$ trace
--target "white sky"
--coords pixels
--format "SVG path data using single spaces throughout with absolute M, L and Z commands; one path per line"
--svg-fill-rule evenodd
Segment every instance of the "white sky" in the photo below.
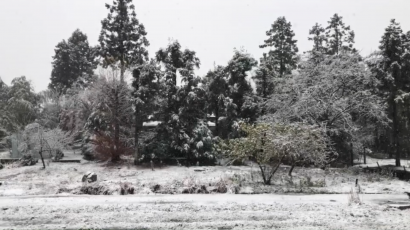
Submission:
M 225 65 L 233 54 L 233 49 L 242 47 L 258 60 L 264 51 L 258 47 L 266 37 L 265 33 L 279 16 L 284 16 L 292 23 L 300 52 L 310 49 L 313 44 L 307 40 L 309 29 L 317 22 L 325 26 L 334 12 L 342 16 L 346 25 L 350 25 L 356 34 L 356 47 L 364 56 L 376 50 L 384 30 L 388 26 L 390 19 L 395 18 L 401 25 L 404 32 L 410 30 L 410 0 L 268 0 L 165 0 L 134 0 L 137 17 L 145 26 L 148 33 L 147 37 L 151 44 L 149 48 L 151 58 L 160 47 L 165 47 L 168 43 L 169 38 L 178 39 L 183 48 L 195 50 L 201 61 L 201 69 L 196 73 L 202 76 L 215 65 Z M 76 28 L 87 34 L 91 45 L 97 45 L 102 20 L 109 13 L 104 6 L 105 0 L 0 0 L 0 76 L 8 85 L 14 77 L 25 76 L 32 81 L 36 92 L 47 88 L 51 71 L 51 64 L 55 45 L 62 40 L 68 38 Z

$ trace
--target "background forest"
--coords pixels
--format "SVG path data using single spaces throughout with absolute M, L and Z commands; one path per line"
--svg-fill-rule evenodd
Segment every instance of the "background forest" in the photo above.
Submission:
M 154 54 L 148 54 L 147 48 L 150 44 L 146 37 L 148 31 L 138 19 L 131 0 L 114 0 L 111 5 L 105 4 L 109 14 L 101 22 L 101 30 L 98 46 L 90 46 L 86 34 L 79 30 L 74 31 L 71 36 L 56 45 L 52 65 L 49 89 L 38 93 L 34 92 L 32 85 L 24 76 L 16 78 L 8 86 L 0 80 L 0 140 L 9 146 L 13 135 L 29 135 L 35 123 L 49 140 L 59 134 L 64 139 L 62 148 L 69 148 L 79 143 L 84 158 L 117 161 L 124 155 L 134 156 L 136 164 L 152 160 L 184 159 L 187 164 L 215 164 L 218 157 L 227 156 L 238 163 L 247 160 L 251 160 L 261 165 L 270 164 L 275 171 L 275 165 L 283 163 L 297 164 L 338 165 L 352 164 L 354 158 L 365 153 L 381 154 L 396 159 L 396 165 L 400 167 L 400 158 L 407 157 L 410 150 L 409 133 L 410 109 L 410 31 L 405 34 L 394 18 L 381 36 L 378 50 L 364 58 L 354 47 L 355 33 L 351 27 L 344 24 L 342 15 L 334 14 L 328 21 L 314 24 L 306 37 L 312 44 L 312 49 L 302 52 L 298 49 L 291 23 L 284 17 L 277 18 L 266 32 L 266 41 L 254 41 L 265 53 L 258 60 L 242 49 L 233 49 L 231 61 L 217 65 L 204 76 L 195 76 L 195 69 L 200 68 L 201 62 L 195 51 L 183 48 L 177 40 L 172 40 Z M 263 174 L 264 182 L 268 184 L 271 171 Z

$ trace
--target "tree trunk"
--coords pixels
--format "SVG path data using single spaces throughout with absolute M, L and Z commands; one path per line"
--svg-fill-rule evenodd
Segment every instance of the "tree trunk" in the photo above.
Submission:
M 120 67 L 120 82 L 122 83 L 124 82 L 124 78 L 125 68 L 123 59 L 121 59 L 120 64 L 121 62 Z
M 295 166 L 295 164 L 292 164 L 292 165 L 289 171 L 288 175 L 291 176 L 292 176 L 292 173 Z
M 135 131 L 135 135 L 134 139 L 135 138 L 134 142 L 135 146 L 135 154 L 134 159 L 138 161 L 140 157 L 139 154 L 139 139 L 138 141 L 139 135 L 139 131 L 140 131 L 138 126 L 138 122 L 139 120 L 137 115 L 136 118 Z
M 353 145 L 351 142 L 350 144 L 351 158 L 350 156 L 351 160 L 351 166 L 354 166 L 354 158 Z
M 393 138 L 395 155 L 395 159 L 396 167 L 397 167 L 401 166 L 400 161 L 400 151 L 399 138 L 398 121 L 397 110 L 397 106 L 394 100 L 393 101 Z
M 364 152 L 363 153 L 363 158 L 364 162 L 362 163 L 366 164 L 366 149 L 364 146 L 364 150 L 363 148 Z
M 42 148 L 41 146 L 39 153 L 43 166 L 44 170 L 46 168 L 44 160 L 42 153 Z
M 143 122 L 142 121 L 141 116 L 138 109 L 137 110 L 135 116 L 135 137 L 134 135 L 135 141 L 135 154 L 134 159 L 138 161 L 140 159 L 139 146 L 139 133 L 140 133 L 143 126 Z
M 273 176 L 276 172 L 282 163 L 283 156 L 282 158 L 276 166 L 277 167 L 272 168 L 272 169 L 268 178 L 268 182 L 267 185 L 270 185 L 271 184 L 271 180 Z
M 259 168 L 260 168 L 262 177 L 264 184 L 269 185 L 270 183 L 270 181 L 267 181 L 265 174 L 265 167 L 264 169 L 262 165 L 258 164 Z
M 219 103 L 217 103 L 215 114 L 215 136 L 219 136 L 219 122 L 218 124 L 219 116 Z
M 118 161 L 120 158 L 119 152 L 120 144 L 119 135 L 120 137 L 120 126 L 118 118 L 120 112 L 118 106 L 116 106 L 114 109 L 114 150 L 112 153 L 112 162 Z M 119 104 L 119 102 L 118 87 L 117 90 L 115 93 L 115 97 L 116 105 L 120 105 Z

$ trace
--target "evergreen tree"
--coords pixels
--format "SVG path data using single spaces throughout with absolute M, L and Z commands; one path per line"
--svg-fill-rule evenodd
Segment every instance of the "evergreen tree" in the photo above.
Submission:
M 168 147 L 167 155 L 172 152 L 174 156 L 186 157 L 188 161 L 209 158 L 213 159 L 211 152 L 213 144 L 213 136 L 206 123 L 207 115 L 206 111 L 207 105 L 205 89 L 199 87 L 200 79 L 194 73 L 195 67 L 199 67 L 200 61 L 195 52 L 187 49 L 183 51 L 177 40 L 169 44 L 167 48 L 159 50 L 156 54 L 156 59 L 165 66 L 165 75 L 167 102 L 162 112 L 163 116 L 163 122 L 158 130 L 157 139 L 165 142 Z M 176 82 L 177 72 L 181 78 L 182 85 L 178 87 Z M 161 146 L 160 142 L 155 144 Z
M 237 113 L 240 118 L 247 118 L 241 115 L 241 110 L 246 98 L 245 96 L 253 94 L 251 86 L 247 79 L 249 71 L 250 71 L 257 66 L 257 61 L 253 58 L 249 54 L 242 51 L 235 50 L 233 58 L 229 62 L 225 69 L 226 73 L 228 74 L 229 96 L 232 100 L 235 105 L 236 105 L 236 109 Z
M 185 155 L 189 163 L 192 159 L 211 158 L 215 158 L 212 154 L 213 140 L 213 136 L 207 125 L 207 115 L 206 111 L 207 105 L 206 96 L 206 92 L 199 86 L 200 78 L 195 76 L 192 70 L 184 69 L 180 71 L 183 84 L 177 91 L 174 97 L 174 104 L 177 108 L 176 112 L 171 114 L 171 120 L 168 121 L 168 130 L 172 139 L 171 147 L 176 150 L 181 154 Z
M 327 44 L 326 48 L 327 52 L 331 55 L 338 54 L 343 51 L 347 51 L 356 52 L 356 51 L 353 47 L 355 34 L 350 28 L 350 26 L 345 26 L 344 22 L 342 21 L 343 17 L 339 16 L 338 14 L 334 14 L 334 16 L 328 21 L 328 25 L 326 28 L 326 32 Z
M 136 17 L 135 8 L 131 0 L 114 0 L 112 5 L 107 4 L 105 5 L 109 12 L 108 17 L 101 21 L 102 27 L 99 39 L 100 47 L 100 55 L 103 59 L 103 66 L 119 67 L 121 75 L 120 75 L 122 82 L 124 79 L 124 74 L 127 68 L 140 64 L 148 60 L 148 52 L 146 48 L 149 44 L 149 43 L 145 36 L 147 35 L 145 28 L 138 20 Z
M 11 83 L 8 93 L 8 100 L 6 106 L 6 110 L 10 116 L 11 127 L 19 129 L 24 129 L 26 125 L 32 123 L 37 117 L 39 110 L 39 96 L 35 93 L 31 84 L 24 75 L 23 77 L 14 78 Z M 17 131 L 16 129 L 11 131 Z
M 272 47 L 275 49 L 268 51 L 268 59 L 270 63 L 274 68 L 277 73 L 279 73 L 279 77 L 283 77 L 285 74 L 289 74 L 292 69 L 296 68 L 296 64 L 298 59 L 297 56 L 298 49 L 296 45 L 297 40 L 293 40 L 295 35 L 291 27 L 291 23 L 287 21 L 285 17 L 280 17 L 272 24 L 271 29 L 266 32 L 268 39 L 264 41 L 264 45 L 260 45 L 260 48 Z
M 164 112 L 163 111 L 164 116 L 169 116 L 171 113 L 175 113 L 179 106 L 174 105 L 175 101 L 173 97 L 176 93 L 178 89 L 177 84 L 177 73 L 182 76 L 182 72 L 185 71 L 193 72 L 195 68 L 199 68 L 200 64 L 200 60 L 196 56 L 195 52 L 188 49 L 181 51 L 181 46 L 178 41 L 173 41 L 164 49 L 160 49 L 156 54 L 156 60 L 161 63 L 165 66 L 165 72 L 164 76 L 166 87 L 167 101 L 167 105 Z M 167 120 L 169 118 L 163 118 Z
M 1 78 L 0 79 L 0 129 L 2 128 L 9 131 L 12 131 L 17 129 L 17 127 L 14 123 L 12 119 L 12 114 L 7 110 L 7 106 L 10 94 L 9 93 L 9 87 L 3 82 Z
M 256 84 L 256 89 L 257 95 L 265 99 L 267 98 L 273 93 L 274 89 L 274 78 L 275 74 L 274 70 L 271 65 L 270 66 L 266 56 L 267 55 L 264 55 L 258 68 L 255 72 L 255 75 L 252 77 Z
M 311 37 L 307 37 L 309 41 L 313 41 L 314 45 L 312 51 L 313 52 L 321 53 L 325 53 L 326 52 L 326 48 L 325 45 L 327 41 L 327 39 L 325 33 L 325 29 L 320 24 L 316 23 L 309 31 L 309 35 L 313 35 Z
M 177 85 L 177 73 L 178 69 L 186 69 L 190 71 L 194 71 L 194 68 L 199 68 L 200 64 L 200 60 L 196 57 L 195 52 L 187 49 L 183 51 L 181 50 L 181 46 L 178 41 L 174 41 L 168 45 L 165 49 L 160 49 L 156 54 L 156 60 L 164 64 L 167 72 L 167 76 L 166 77 L 170 84 Z
M 136 159 L 140 158 L 138 150 L 139 144 L 138 140 L 139 138 L 139 134 L 143 126 L 143 122 L 147 120 L 149 115 L 153 115 L 154 112 L 158 110 L 159 104 L 161 85 L 160 79 L 162 74 L 159 66 L 153 59 L 147 63 L 140 66 L 133 70 L 133 80 L 132 85 L 134 89 L 133 95 L 135 102 L 135 146 L 137 153 Z
M 50 80 L 49 88 L 61 93 L 65 93 L 67 89 L 71 88 L 74 83 L 76 83 L 82 87 L 87 87 L 94 80 L 94 76 L 93 72 L 97 65 L 95 48 L 91 47 L 88 42 L 87 36 L 78 29 L 73 32 L 71 36 L 67 41 L 63 40 L 62 42 L 58 43 L 55 49 L 55 53 L 52 64 L 53 67 Z
M 400 24 L 393 19 L 390 24 L 386 29 L 379 46 L 380 51 L 378 54 L 379 58 L 376 58 L 376 61 L 368 62 L 373 72 L 381 82 L 380 87 L 379 88 L 386 100 L 388 105 L 388 113 L 389 117 L 392 121 L 391 133 L 392 141 L 392 150 L 390 153 L 390 157 L 392 157 L 392 153 L 395 153 L 396 159 L 396 166 L 400 166 L 400 152 L 404 151 L 402 143 L 407 131 L 403 129 L 404 125 L 410 116 L 405 113 L 404 107 L 408 106 L 408 98 L 407 96 L 410 91 L 410 47 L 408 44 L 406 36 L 402 31 Z
M 221 66 L 217 66 L 214 70 L 208 72 L 205 78 L 205 84 L 204 88 L 207 93 L 208 105 L 208 113 L 215 115 L 215 135 L 219 136 L 220 132 L 219 131 L 219 122 L 220 118 L 227 117 L 225 112 L 226 108 L 225 106 L 227 99 L 229 99 L 228 95 L 229 91 L 227 80 L 227 75 L 225 71 L 225 67 Z

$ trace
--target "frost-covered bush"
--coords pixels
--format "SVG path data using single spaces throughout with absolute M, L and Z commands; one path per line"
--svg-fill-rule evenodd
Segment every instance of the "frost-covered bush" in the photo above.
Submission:
M 263 120 L 266 122 L 271 121 L 278 122 L 303 122 L 312 125 L 316 125 L 325 131 L 332 141 L 333 145 L 343 160 L 350 158 L 350 142 L 358 146 L 368 143 L 370 139 L 374 139 L 376 127 L 387 127 L 389 121 L 385 112 L 385 106 L 379 95 L 373 92 L 379 82 L 368 70 L 359 54 L 341 53 L 337 55 L 322 55 L 318 62 L 308 58 L 300 63 L 300 70 L 276 86 L 275 93 L 266 103 L 268 113 Z
M 273 176 L 285 159 L 290 159 L 294 161 L 304 161 L 319 165 L 326 163 L 327 156 L 332 151 L 328 147 L 328 142 L 327 137 L 323 130 L 317 127 L 298 123 L 290 124 L 259 124 L 253 125 L 242 122 L 239 125 L 241 131 L 244 135 L 243 137 L 229 140 L 220 144 L 220 149 L 228 156 L 240 160 L 252 160 L 259 166 L 264 184 L 270 184 Z

